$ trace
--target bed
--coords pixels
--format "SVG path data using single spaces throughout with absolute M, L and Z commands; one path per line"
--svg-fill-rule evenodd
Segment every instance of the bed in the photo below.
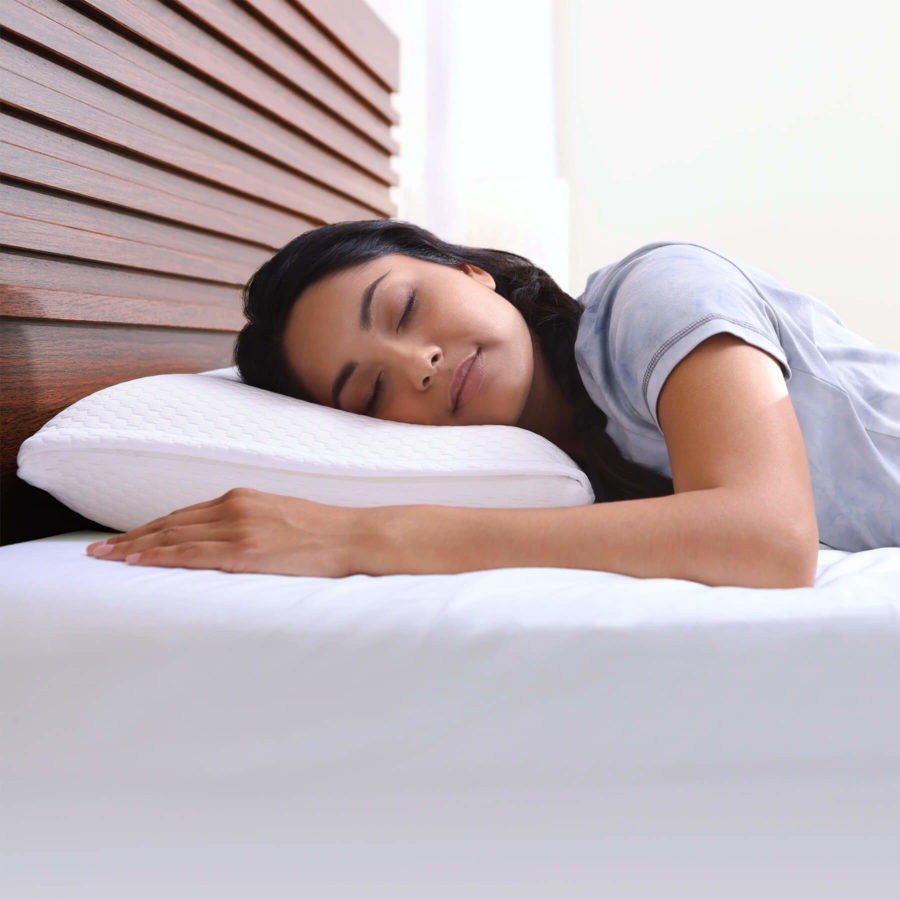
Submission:
M 571 569 L 517 568 L 431 576 L 306 578 L 138 568 L 91 559 L 83 550 L 105 531 L 15 474 L 20 445 L 71 404 L 130 379 L 227 367 L 240 317 L 239 287 L 258 262 L 299 230 L 330 220 L 390 216 L 398 49 L 394 35 L 358 0 L 249 0 L 240 3 L 13 0 L 5 9 L 4 153 L 2 529 L 0 553 L 0 897 L 258 898 L 895 897 L 900 874 L 900 547 L 847 553 L 821 546 L 814 588 L 757 591 Z

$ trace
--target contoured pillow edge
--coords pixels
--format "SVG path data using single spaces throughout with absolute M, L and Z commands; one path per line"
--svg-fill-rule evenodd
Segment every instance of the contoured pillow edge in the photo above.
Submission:
M 238 485 L 335 505 L 359 506 L 423 504 L 508 508 L 585 505 L 595 500 L 587 477 L 563 451 L 541 436 L 510 426 L 423 426 L 379 420 L 327 408 L 245 385 L 232 368 L 193 375 L 156 375 L 124 382 L 94 393 L 62 411 L 22 444 L 19 455 L 19 475 L 83 515 L 115 529 L 126 530 L 181 507 L 213 498 Z

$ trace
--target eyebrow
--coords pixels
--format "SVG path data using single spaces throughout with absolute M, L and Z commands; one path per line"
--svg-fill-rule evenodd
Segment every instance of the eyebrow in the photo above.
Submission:
M 365 331 L 371 330 L 372 321 L 371 310 L 377 285 L 389 274 L 390 269 L 372 282 L 363 292 L 360 310 L 359 323 L 360 330 Z M 343 409 L 340 404 L 340 394 L 349 379 L 358 366 L 358 362 L 352 361 L 345 364 L 333 383 L 332 396 L 334 406 L 339 409 Z

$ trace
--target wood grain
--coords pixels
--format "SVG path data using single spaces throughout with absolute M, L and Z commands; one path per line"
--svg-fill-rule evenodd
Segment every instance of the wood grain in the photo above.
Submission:
M 332 142 L 313 129 L 333 127 L 327 117 L 320 116 L 321 102 L 313 86 L 308 93 L 301 84 L 292 83 L 259 66 L 259 62 L 246 53 L 239 34 L 232 43 L 226 43 L 188 11 L 194 5 L 183 4 L 180 11 L 155 1 L 139 4 L 125 0 L 86 0 L 85 5 L 127 29 L 171 57 L 188 66 L 192 72 L 256 104 L 258 108 L 289 123 L 303 122 L 314 136 L 329 146 Z M 357 130 L 360 140 L 372 144 L 388 154 L 396 153 L 398 148 L 390 135 L 389 124 L 395 120 L 367 116 L 365 121 L 356 121 L 353 110 L 344 108 L 345 122 Z M 308 54 L 315 60 L 314 51 Z
M 301 121 L 309 125 L 305 132 L 287 128 L 202 79 L 191 74 L 73 10 L 50 0 L 9 0 L 4 23 L 10 33 L 18 35 L 99 76 L 117 84 L 219 134 L 247 144 L 252 150 L 288 164 L 303 153 L 320 154 L 325 158 L 332 156 L 316 147 L 297 148 L 298 138 L 305 144 L 304 134 L 329 147 L 383 183 L 390 183 L 391 171 L 388 164 L 388 155 L 323 113 L 315 107 Z M 312 157 L 301 167 L 312 175 L 311 165 L 317 161 Z M 292 51 L 291 56 L 309 66 L 302 56 Z M 343 98 L 348 96 L 346 89 L 334 88 Z M 313 67 L 317 79 L 325 78 L 321 71 Z M 220 5 L 220 15 L 230 7 Z
M 209 279 L 232 284 L 242 284 L 271 254 L 270 249 L 169 223 L 56 192 L 47 192 L 9 181 L 0 196 L 0 239 L 5 245 L 29 249 L 53 250 L 49 242 L 55 242 L 57 251 L 66 255 Z
M 0 131 L 6 143 L 0 158 L 0 173 L 8 177 L 74 193 L 113 206 L 130 209 L 243 240 L 273 250 L 314 225 L 309 219 L 176 173 L 151 162 L 94 142 L 90 137 L 52 128 L 45 121 L 40 124 L 0 111 Z
M 257 14 L 286 41 L 312 56 L 320 66 L 369 104 L 387 121 L 396 124 L 399 118 L 384 90 L 384 84 L 347 53 L 342 46 L 322 30 L 303 11 L 286 0 L 247 0 L 247 6 Z
M 214 0 L 173 0 L 183 13 L 200 22 L 222 40 L 238 46 L 260 66 L 291 84 L 329 110 L 332 114 L 357 128 L 364 135 L 382 129 L 389 121 L 366 104 L 361 103 L 343 86 L 335 83 L 325 69 L 310 60 L 281 39 L 280 35 L 241 8 L 240 4 L 219 3 Z
M 332 0 L 291 0 L 292 4 L 301 10 L 345 48 L 347 52 L 360 60 L 389 89 L 395 91 L 399 88 L 399 44 L 397 39 L 370 8 L 357 0 L 337 3 Z
M 0 69 L 0 94 L 13 106 L 180 171 L 280 207 L 320 222 L 338 219 L 369 218 L 384 211 L 385 188 L 376 186 L 361 173 L 354 173 L 352 185 L 340 180 L 345 168 L 335 160 L 320 159 L 315 180 L 301 176 L 295 169 L 273 163 L 138 102 L 134 98 L 34 54 L 8 41 L 0 41 L 0 56 L 11 69 Z M 345 186 L 350 193 L 359 192 L 358 200 L 323 185 L 322 181 Z
M 168 325 L 216 330 L 236 331 L 242 326 L 241 293 L 237 286 L 99 264 L 8 249 L 0 249 L 0 270 L 3 274 L 2 309 L 4 314 L 13 317 L 155 325 Z
M 124 380 L 158 373 L 202 371 L 230 364 L 235 333 L 243 325 L 240 291 L 258 265 L 295 236 L 322 223 L 391 216 L 397 212 L 389 190 L 398 181 L 389 157 L 398 149 L 389 129 L 398 120 L 389 96 L 397 85 L 398 41 L 361 0 L 333 2 L 274 0 L 6 0 L 0 51 L 0 171 L 6 180 L 0 206 L 0 541 L 8 543 L 85 527 L 89 523 L 15 476 L 19 444 L 59 411 L 87 394 Z

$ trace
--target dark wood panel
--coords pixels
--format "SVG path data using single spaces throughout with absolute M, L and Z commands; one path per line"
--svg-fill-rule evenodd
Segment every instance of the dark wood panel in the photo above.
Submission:
M 366 4 L 357 0 L 292 0 L 295 6 L 302 10 L 357 58 L 391 90 L 397 91 L 399 87 L 399 43 L 396 37 Z
M 286 128 L 201 79 L 190 74 L 73 10 L 50 0 L 9 0 L 4 23 L 7 29 L 104 78 L 126 87 L 143 97 L 236 142 L 242 143 L 254 153 L 267 156 L 315 177 L 325 177 L 335 161 L 328 153 L 310 145 L 304 136 Z M 335 127 L 335 123 L 329 120 L 328 127 L 308 132 L 317 140 L 337 137 L 344 142 L 336 151 L 380 181 L 388 183 L 391 176 L 387 155 L 356 136 Z M 314 116 L 322 119 L 323 114 L 316 109 Z
M 370 105 L 386 120 L 396 124 L 400 119 L 391 104 L 389 94 L 383 85 L 346 53 L 343 48 L 325 33 L 299 9 L 286 0 L 246 0 L 246 5 L 262 18 L 286 40 L 312 56 L 319 64 Z
M 0 212 L 14 220 L 10 235 L 3 238 L 3 244 L 32 248 L 32 230 L 40 231 L 42 246 L 35 248 L 72 256 L 85 256 L 90 259 L 237 284 L 245 283 L 251 273 L 271 255 L 269 249 L 125 212 L 71 196 L 47 193 L 16 182 L 7 182 L 0 198 Z M 51 233 L 62 242 L 58 249 L 45 243 Z M 61 232 L 52 226 L 65 226 Z
M 96 235 L 120 238 L 138 245 L 136 253 L 144 257 L 146 247 L 153 251 L 170 251 L 179 261 L 188 256 L 206 270 L 184 272 L 173 268 L 174 273 L 192 275 L 230 283 L 243 283 L 251 272 L 271 255 L 269 248 L 223 237 L 200 230 L 117 209 L 72 195 L 49 191 L 11 180 L 5 185 L 0 204 L 0 212 L 81 230 Z M 161 255 L 152 266 L 160 271 L 168 271 Z M 131 264 L 128 259 L 117 258 L 111 261 L 127 265 Z
M 221 39 L 230 42 L 255 59 L 257 63 L 288 81 L 346 122 L 353 125 L 364 135 L 379 130 L 389 123 L 368 105 L 362 103 L 342 85 L 329 76 L 327 72 L 283 41 L 279 34 L 249 14 L 236 3 L 223 3 L 216 0 L 171 0 L 185 13 L 200 21 Z
M 373 203 L 383 203 L 387 191 L 379 189 L 370 207 L 330 190 L 289 170 L 235 147 L 141 104 L 111 88 L 79 75 L 8 42 L 0 41 L 0 53 L 8 69 L 0 69 L 0 94 L 9 105 L 20 108 L 182 171 L 297 213 L 314 221 L 368 218 L 385 211 Z M 335 160 L 332 174 L 335 184 L 360 193 L 361 184 L 348 185 L 342 178 L 346 168 Z M 365 176 L 360 171 L 359 180 L 366 182 Z
M 16 456 L 22 441 L 69 404 L 100 389 L 132 378 L 172 372 L 198 372 L 231 364 L 234 334 L 167 328 L 144 328 L 0 319 L 0 379 L 3 385 L 2 428 L 0 487 L 0 527 L 3 544 L 30 539 L 80 527 L 84 522 L 44 493 L 21 481 L 16 475 Z
M 234 332 L 241 327 L 244 321 L 240 306 L 240 292 L 235 289 L 232 303 L 226 306 L 212 306 L 194 303 L 187 299 L 178 302 L 157 301 L 113 295 L 94 294 L 75 290 L 50 290 L 10 284 L 4 284 L 4 295 L 1 306 L 3 314 L 18 317 L 31 317 L 70 321 L 191 327 Z
M 145 302 L 157 312 L 143 324 L 168 324 L 158 320 L 161 310 L 168 308 L 174 318 L 169 324 L 182 324 L 197 327 L 215 327 L 204 322 L 183 319 L 183 313 L 176 313 L 177 307 L 187 305 L 227 311 L 233 316 L 240 308 L 240 291 L 238 286 L 142 271 L 21 251 L 0 248 L 0 285 L 8 284 L 18 288 L 31 288 L 46 292 L 78 291 L 83 294 L 119 298 L 124 301 Z M 0 293 L 0 314 L 33 316 L 33 313 L 13 312 L 7 306 L 9 298 Z M 55 314 L 48 312 L 48 317 L 59 318 Z M 99 322 L 108 320 L 98 315 Z
M 235 267 L 222 260 L 184 253 L 169 249 L 45 221 L 0 212 L 0 241 L 10 247 L 126 266 L 153 271 L 160 271 L 189 277 L 204 278 L 235 284 L 245 281 L 253 271 L 252 267 Z
M 314 224 L 307 219 L 214 187 L 76 137 L 5 113 L 0 113 L 0 132 L 7 142 L 0 157 L 0 174 L 70 192 L 105 203 L 138 211 L 244 240 L 274 250 Z
M 388 154 L 395 154 L 399 148 L 391 137 L 388 122 L 372 119 L 369 130 L 340 135 L 342 128 L 339 122 L 319 107 L 315 93 L 303 94 L 281 80 L 262 70 L 241 52 L 219 40 L 207 30 L 175 10 L 154 1 L 140 5 L 124 0 L 84 0 L 86 5 L 151 44 L 162 52 L 188 65 L 193 72 L 237 94 L 292 126 L 301 126 L 327 146 L 361 147 L 366 143 Z M 356 128 L 362 125 L 351 120 L 348 124 Z
M 196 258 L 164 248 L 157 248 L 116 237 L 94 233 L 53 223 L 0 212 L 0 242 L 7 246 L 31 251 L 62 255 L 87 260 L 116 263 L 154 271 L 161 271 L 200 278 L 216 273 L 209 258 Z M 231 284 L 239 280 L 236 276 L 229 280 Z

